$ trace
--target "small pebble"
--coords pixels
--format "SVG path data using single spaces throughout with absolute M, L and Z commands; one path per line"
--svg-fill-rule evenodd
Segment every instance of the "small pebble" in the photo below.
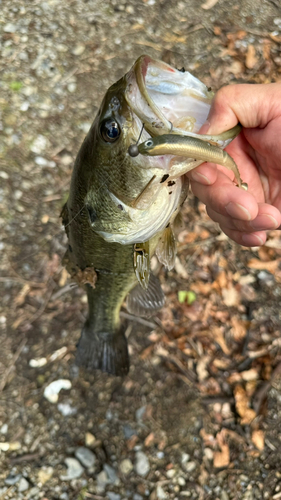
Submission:
M 121 495 L 117 494 L 113 492 L 107 491 L 107 493 L 106 494 L 109 500 L 121 500 Z
M 58 409 L 63 416 L 71 416 L 76 414 L 77 413 L 77 409 L 73 407 L 68 403 L 58 403 L 57 408 L 58 406 Z
M 80 447 L 75 451 L 75 455 L 77 459 L 81 462 L 84 467 L 89 468 L 93 467 L 96 461 L 96 457 L 92 451 L 85 447 Z
M 136 473 L 141 476 L 144 477 L 147 475 L 150 470 L 150 466 L 149 461 L 146 455 L 142 451 L 138 451 L 136 454 L 135 469 Z
M 8 23 L 4 26 L 3 31 L 6 33 L 13 33 L 17 31 L 17 26 L 15 24 L 11 23 Z
M 186 473 L 187 472 L 189 473 L 192 472 L 196 469 L 196 462 L 188 462 L 185 466 Z
M 34 160 L 35 162 L 38 166 L 47 167 L 53 168 L 56 167 L 56 163 L 54 161 L 50 161 L 41 156 L 36 156 Z
M 11 486 L 17 483 L 21 478 L 22 477 L 21 474 L 13 475 L 14 474 L 9 474 L 5 480 L 4 482 L 9 486 Z
M 176 474 L 176 470 L 174 469 L 169 469 L 166 473 L 167 477 L 169 478 L 173 478 L 175 475 Z
M 67 390 L 71 389 L 72 385 L 70 380 L 64 379 L 59 379 L 52 382 L 47 386 L 45 387 L 44 392 L 44 396 L 48 401 L 52 403 L 56 403 L 58 400 L 58 395 L 61 389 Z
M 98 474 L 96 478 L 97 482 L 97 493 L 103 493 L 107 484 L 109 483 L 109 480 L 106 472 L 103 470 Z
M 93 446 L 96 440 L 95 436 L 89 432 L 86 432 L 85 437 L 85 444 L 88 448 L 89 447 Z
M 53 467 L 49 467 L 42 467 L 38 472 L 38 478 L 39 482 L 43 485 L 44 484 L 51 478 L 54 472 L 54 471 Z
M 40 153 L 45 150 L 48 144 L 48 139 L 41 135 L 38 135 L 36 139 L 33 142 L 30 148 L 32 152 L 37 153 L 37 154 Z
M 78 56 L 82 54 L 85 50 L 85 45 L 80 44 L 78 45 L 73 49 L 72 54 Z
M 184 464 L 190 460 L 190 455 L 186 453 L 183 452 L 182 455 L 181 460 L 181 464 Z
M 160 485 L 157 485 L 156 493 L 157 495 L 157 500 L 164 500 L 168 498 L 167 495 L 163 489 Z
M 143 406 L 138 409 L 137 409 L 135 414 L 136 418 L 136 419 L 138 422 L 142 421 L 144 415 L 146 411 L 146 406 Z
M 60 478 L 62 481 L 75 479 L 80 477 L 83 473 L 84 469 L 79 462 L 79 461 L 74 458 L 70 457 L 69 457 L 64 460 L 64 461 L 67 466 L 67 472 L 65 475 L 61 475 Z
M 1 426 L 0 431 L 0 433 L 3 434 L 7 434 L 8 430 L 8 427 L 7 423 L 5 423 Z
M 19 492 L 23 492 L 27 490 L 29 487 L 29 482 L 23 477 L 22 476 L 18 484 L 18 490 Z
M 120 481 L 118 477 L 114 468 L 107 464 L 104 464 L 103 468 L 106 473 L 108 477 L 108 482 L 112 484 L 117 485 L 121 482 Z
M 133 500 L 143 500 L 143 498 L 140 494 L 136 493 L 133 495 Z
M 130 439 L 132 436 L 137 434 L 137 433 L 129 424 L 125 424 L 123 427 L 123 432 L 126 439 Z
M 129 474 L 132 470 L 133 469 L 133 465 L 130 459 L 124 459 L 120 464 L 120 472 L 125 475 Z

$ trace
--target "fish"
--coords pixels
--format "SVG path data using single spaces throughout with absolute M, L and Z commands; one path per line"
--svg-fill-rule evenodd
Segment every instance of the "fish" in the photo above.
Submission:
M 145 55 L 138 58 L 130 70 L 107 90 L 96 117 L 77 155 L 72 174 L 68 199 L 61 212 L 62 221 L 68 238 L 68 246 L 63 262 L 72 279 L 85 288 L 88 300 L 88 314 L 78 343 L 75 361 L 78 366 L 100 370 L 118 376 L 125 376 L 129 370 L 129 358 L 125 327 L 120 320 L 120 310 L 125 299 L 129 313 L 146 317 L 163 307 L 165 299 L 159 280 L 150 270 L 150 260 L 154 253 L 169 270 L 173 268 L 176 255 L 176 243 L 173 228 L 177 223 L 181 207 L 187 197 L 189 186 L 185 172 L 205 161 L 196 156 L 190 157 L 167 154 L 155 156 L 140 154 L 135 155 L 129 154 L 138 148 L 139 140 L 143 142 L 169 134 L 177 134 L 195 139 L 206 149 L 206 141 L 219 148 L 224 148 L 237 134 L 237 130 L 217 136 L 204 136 L 197 133 L 206 120 L 214 94 L 201 82 L 187 71 L 183 72 Z

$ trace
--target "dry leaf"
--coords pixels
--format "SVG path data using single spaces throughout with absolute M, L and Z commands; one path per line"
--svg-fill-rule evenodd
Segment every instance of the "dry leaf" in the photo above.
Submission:
M 241 417 L 242 418 L 241 423 L 243 425 L 247 425 L 252 423 L 256 416 L 256 412 L 253 409 L 249 408 L 249 400 L 247 396 L 245 391 L 241 385 L 237 385 L 234 389 L 235 405 L 238 413 Z
M 230 453 L 228 444 L 225 442 L 226 434 L 224 429 L 221 429 L 223 430 L 216 435 L 217 442 L 221 450 L 221 452 L 216 451 L 214 454 L 213 464 L 215 468 L 219 468 L 226 467 L 229 465 L 230 461 Z
M 278 267 L 281 259 L 279 257 L 278 259 L 265 262 L 255 258 L 254 258 L 249 261 L 248 260 L 247 266 L 252 269 L 261 270 L 265 270 L 273 274 L 274 274 Z
M 231 322 L 232 326 L 231 333 L 234 339 L 238 342 L 245 338 L 247 331 L 246 322 L 242 320 L 237 316 L 233 316 L 231 319 Z
M 253 443 L 256 447 L 258 450 L 262 451 L 264 448 L 264 432 L 261 430 L 253 430 L 251 438 Z
M 163 39 L 165 42 L 172 43 L 185 43 L 186 41 L 186 36 L 180 36 L 167 32 L 164 37 Z
M 230 286 L 227 288 L 222 289 L 222 296 L 224 304 L 229 307 L 234 306 L 238 306 L 240 303 L 240 295 L 237 290 L 237 289 L 232 286 Z
M 216 280 L 216 281 L 219 285 L 221 289 L 226 288 L 227 286 L 227 282 L 228 282 L 226 274 L 227 273 L 223 270 L 217 275 Z
M 231 354 L 230 353 L 230 351 L 227 346 L 224 337 L 223 332 L 223 328 L 214 326 L 211 330 L 211 335 L 214 339 L 220 346 L 223 352 L 227 355 Z
M 250 44 L 247 51 L 245 64 L 248 69 L 253 69 L 256 64 L 258 60 L 257 61 L 256 52 L 254 46 L 251 44 Z
M 69 274 L 65 268 L 63 268 L 61 274 L 61 276 L 59 282 L 59 286 L 61 287 L 65 286 L 67 280 L 70 275 Z
M 234 74 L 232 75 L 237 75 L 243 72 L 243 65 L 240 61 L 236 61 L 234 60 L 231 65 L 225 68 L 225 72 L 230 73 Z
M 258 371 L 254 368 L 241 372 L 240 373 L 240 374 L 243 380 L 247 382 L 255 380 L 257 380 L 259 376 Z
M 175 262 L 175 266 L 174 266 L 176 271 L 180 277 L 184 279 L 188 279 L 189 276 L 186 269 L 181 263 L 178 257 L 176 257 Z
M 18 306 L 22 305 L 25 300 L 25 298 L 28 294 L 30 290 L 30 286 L 27 284 L 25 284 L 19 293 L 14 300 L 14 303 Z
M 196 367 L 196 371 L 197 373 L 198 379 L 200 382 L 204 380 L 209 376 L 209 371 L 208 373 L 207 367 L 210 361 L 210 356 L 202 356 L 199 360 Z
M 215 6 L 218 1 L 219 0 L 208 0 L 203 4 L 202 3 L 201 8 L 205 9 L 203 10 L 208 10 L 212 8 L 214 6 Z

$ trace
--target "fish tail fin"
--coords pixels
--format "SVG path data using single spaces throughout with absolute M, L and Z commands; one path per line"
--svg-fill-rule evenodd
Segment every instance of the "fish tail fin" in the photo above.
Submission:
M 115 334 L 102 332 L 95 333 L 92 325 L 88 322 L 86 322 L 82 330 L 78 344 L 75 362 L 78 366 L 84 366 L 88 369 L 98 369 L 113 375 L 120 376 L 128 375 L 129 367 L 129 356 L 128 352 L 127 339 L 122 331 L 116 332 Z

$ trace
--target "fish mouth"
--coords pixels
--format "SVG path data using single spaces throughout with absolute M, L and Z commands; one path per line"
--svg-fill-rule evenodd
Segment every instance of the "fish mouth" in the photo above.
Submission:
M 144 55 L 139 57 L 131 69 L 126 75 L 127 85 L 125 92 L 125 98 L 132 111 L 142 123 L 146 131 L 152 136 L 173 133 L 192 136 L 198 136 L 198 132 L 208 115 L 212 99 L 214 94 L 201 82 L 187 71 L 173 68 L 165 62 L 153 59 L 149 56 Z

